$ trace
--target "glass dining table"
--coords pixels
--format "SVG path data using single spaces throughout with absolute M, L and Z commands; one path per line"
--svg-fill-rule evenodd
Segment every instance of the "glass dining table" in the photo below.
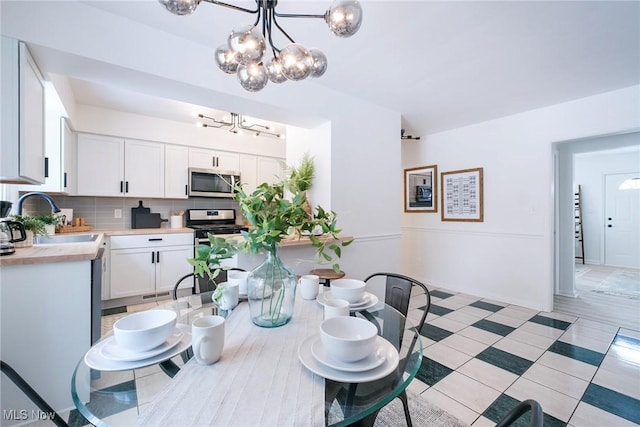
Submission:
M 185 333 L 166 351 L 143 360 L 129 361 L 104 360 L 96 355 L 105 349 L 113 339 L 111 332 L 97 342 L 78 363 L 72 378 L 71 392 L 74 403 L 80 414 L 93 425 L 100 426 L 119 425 L 118 413 L 129 413 L 126 423 L 150 423 L 146 418 L 139 419 L 146 406 L 161 394 L 166 394 L 166 388 L 179 378 L 178 373 L 189 364 L 195 364 L 190 345 L 190 324 L 198 317 L 215 314 L 226 316 L 226 322 L 250 322 L 249 318 L 236 317 L 242 313 L 235 313 L 246 308 L 247 302 L 242 302 L 232 311 L 220 311 L 211 301 L 211 293 L 205 293 L 180 298 L 174 301 L 160 302 L 158 308 L 175 310 L 178 315 L 178 325 Z M 377 326 L 380 340 L 389 347 L 387 359 L 383 364 L 365 372 L 344 372 L 334 366 L 329 368 L 313 358 L 303 342 L 292 343 L 297 347 L 297 368 L 302 371 L 301 375 L 323 377 L 318 380 L 324 382 L 324 426 L 372 426 L 377 412 L 405 390 L 419 369 L 422 359 L 422 346 L 419 333 L 408 319 L 389 305 L 379 302 L 374 306 L 358 310 L 352 309 L 351 316 L 363 316 Z M 295 303 L 302 312 L 314 312 L 317 325 L 310 321 L 310 327 L 315 331 L 322 319 L 322 304 L 314 301 L 303 301 L 298 295 Z M 162 371 L 163 384 L 142 389 L 145 376 L 151 370 Z M 288 411 L 300 411 L 305 409 L 298 406 L 284 409 Z M 259 380 L 257 372 L 252 374 L 252 380 Z M 225 425 L 234 425 L 233 418 Z M 290 327 L 286 324 L 277 329 Z M 225 336 L 225 351 L 228 342 Z M 265 329 L 254 327 L 259 331 Z

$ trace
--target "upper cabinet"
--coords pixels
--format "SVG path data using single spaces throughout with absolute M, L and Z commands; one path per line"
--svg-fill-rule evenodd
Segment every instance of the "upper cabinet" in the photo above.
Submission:
M 241 181 L 243 185 L 243 190 L 248 194 L 253 192 L 260 184 L 265 183 L 272 184 L 277 182 L 283 178 L 286 168 L 286 163 L 284 159 L 278 158 L 259 156 L 247 154 L 240 154 L 240 169 Z
M 44 80 L 35 62 L 31 56 L 25 44 L 14 39 L 3 36 L 1 54 L 1 91 L 2 95 L 1 106 L 1 131 L 0 182 L 13 183 L 41 184 L 45 182 L 45 144 L 44 133 L 45 125 Z
M 147 197 L 164 198 L 164 144 L 152 142 L 86 134 L 78 134 L 77 167 L 77 194 L 87 196 L 108 196 Z
M 188 178 L 189 156 L 188 147 L 184 146 L 170 145 L 165 145 L 165 197 L 175 199 L 184 199 L 188 198 Z
M 197 148 L 189 148 L 189 167 L 207 169 L 212 169 L 217 168 L 224 171 L 236 172 L 240 170 L 240 157 L 238 153 L 219 151 Z

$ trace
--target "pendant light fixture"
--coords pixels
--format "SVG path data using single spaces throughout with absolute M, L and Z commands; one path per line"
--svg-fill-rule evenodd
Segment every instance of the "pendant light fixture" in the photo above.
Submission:
M 242 133 L 243 130 L 257 137 L 263 134 L 268 135 L 282 139 L 284 139 L 284 134 L 273 132 L 271 128 L 267 125 L 257 124 L 248 124 L 247 120 L 240 114 L 232 112 L 230 121 L 225 118 L 221 120 L 201 114 L 197 114 L 197 117 L 208 120 L 208 122 L 198 123 L 198 126 L 216 128 L 229 127 L 229 132 L 236 134 Z
M 357 0 L 335 0 L 326 12 L 320 15 L 308 14 L 286 14 L 276 12 L 278 0 L 256 0 L 256 9 L 249 9 L 215 0 L 158 0 L 166 9 L 177 15 L 187 15 L 192 13 L 201 2 L 205 2 L 256 15 L 254 23 L 238 27 L 232 30 L 226 43 L 218 47 L 215 52 L 215 61 L 222 71 L 229 74 L 236 74 L 242 87 L 248 91 L 255 92 L 264 88 L 270 79 L 273 83 L 282 83 L 288 80 L 298 81 L 310 77 L 321 77 L 327 69 L 327 59 L 323 52 L 314 48 L 309 49 L 295 42 L 278 23 L 277 18 L 320 18 L 325 20 L 331 32 L 340 37 L 350 37 L 359 30 L 362 20 L 362 8 Z M 274 27 L 291 43 L 279 49 L 271 37 Z M 271 58 L 266 55 L 268 47 L 271 51 Z

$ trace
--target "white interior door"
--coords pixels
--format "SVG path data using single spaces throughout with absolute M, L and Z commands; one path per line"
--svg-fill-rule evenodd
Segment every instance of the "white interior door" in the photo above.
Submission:
M 606 175 L 605 180 L 605 265 L 634 268 L 640 268 L 640 188 L 637 184 L 640 180 L 640 172 L 630 174 L 616 174 Z

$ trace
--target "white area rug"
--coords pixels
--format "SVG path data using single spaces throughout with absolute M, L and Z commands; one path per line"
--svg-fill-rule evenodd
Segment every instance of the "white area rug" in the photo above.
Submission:
M 407 391 L 409 406 L 412 422 L 414 426 L 444 427 L 468 427 L 468 425 L 459 420 L 452 415 L 440 408 L 430 403 L 424 398 L 410 391 Z M 403 427 L 407 426 L 401 401 L 397 398 L 388 404 L 379 412 L 375 422 L 374 427 Z M 328 416 L 328 424 L 336 423 L 341 418 L 336 418 L 335 413 L 341 411 L 335 401 Z
M 614 271 L 603 281 L 602 285 L 592 291 L 593 292 L 602 294 L 622 297 L 636 300 L 640 299 L 640 273 L 628 271 Z

